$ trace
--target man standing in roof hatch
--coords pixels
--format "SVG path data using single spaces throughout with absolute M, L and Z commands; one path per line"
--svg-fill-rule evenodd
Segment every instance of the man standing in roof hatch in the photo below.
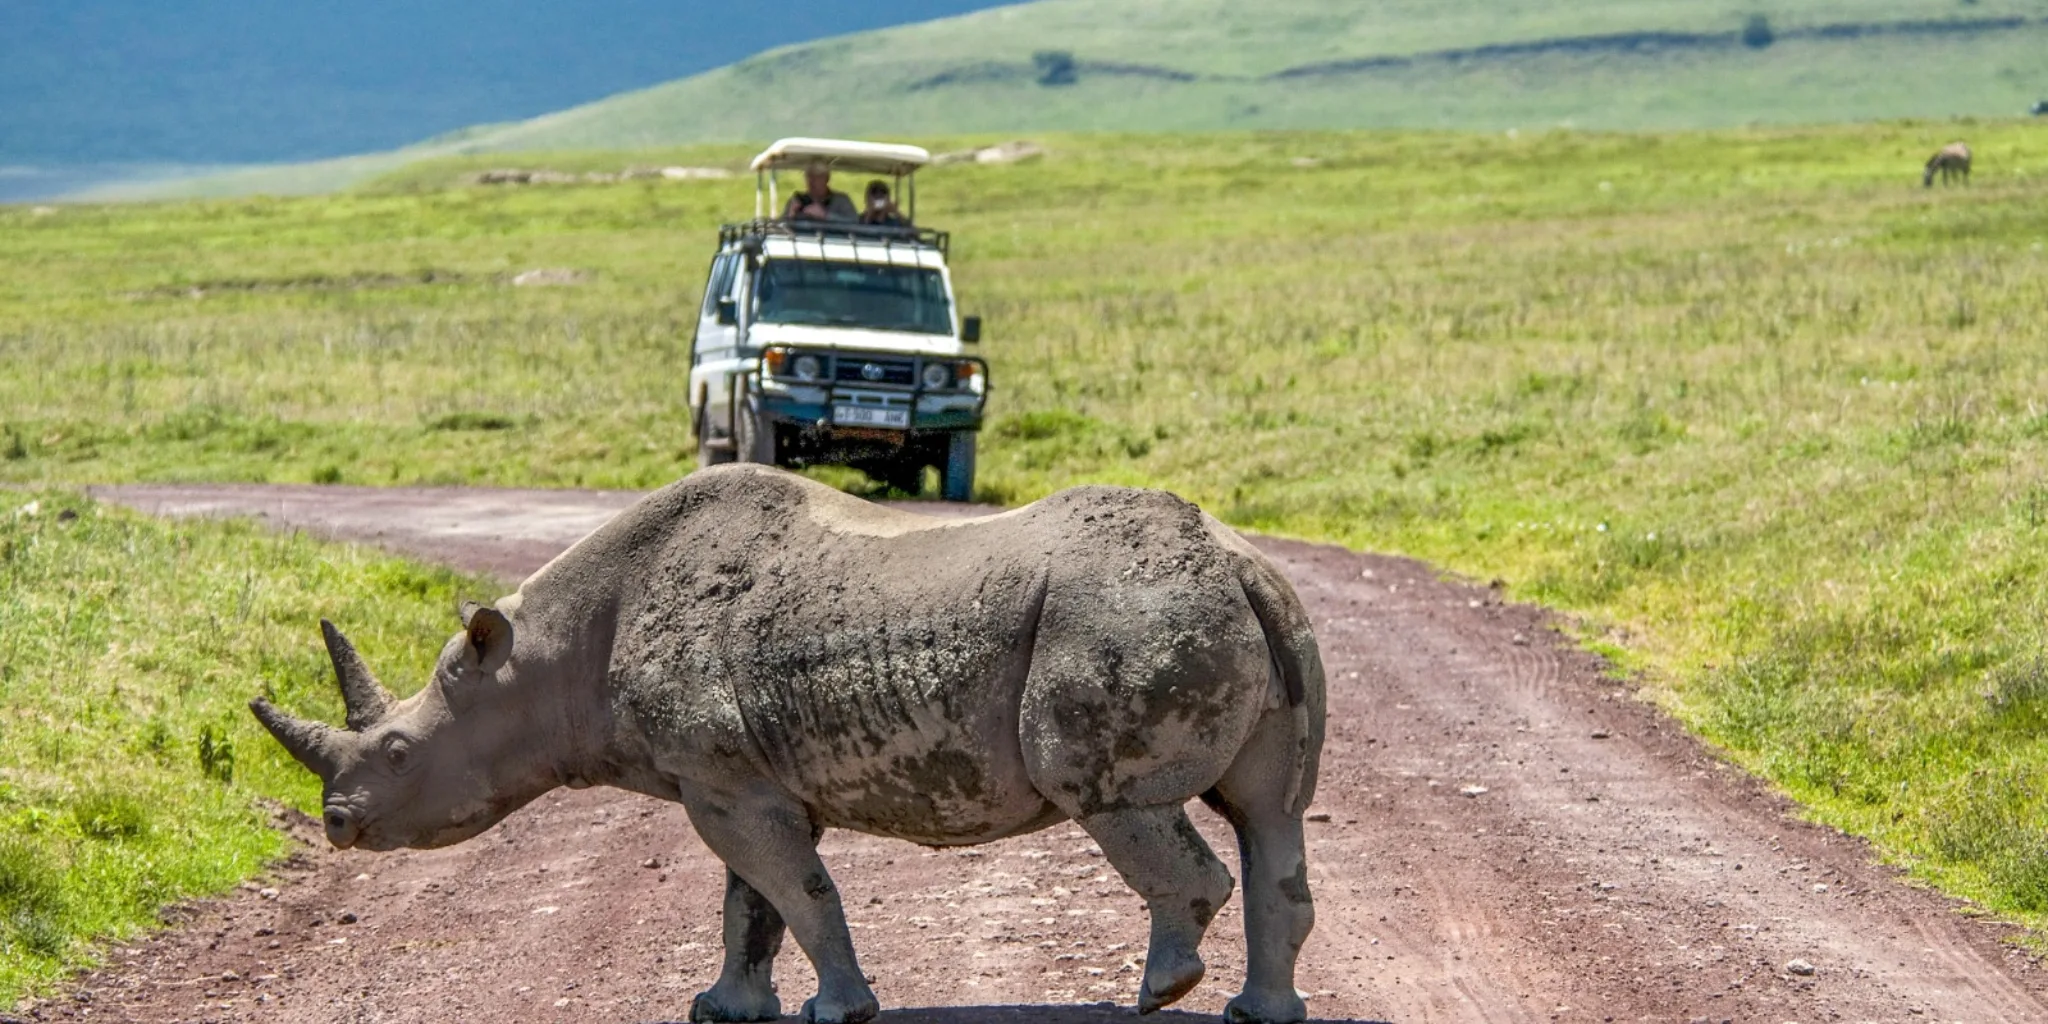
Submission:
M 805 168 L 806 191 L 793 195 L 785 208 L 784 220 L 812 220 L 850 222 L 858 220 L 859 212 L 849 197 L 843 193 L 832 190 L 830 186 L 831 173 L 829 164 L 822 160 L 814 160 Z

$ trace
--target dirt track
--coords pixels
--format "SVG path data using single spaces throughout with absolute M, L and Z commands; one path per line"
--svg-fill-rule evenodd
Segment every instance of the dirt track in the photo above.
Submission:
M 1624 1021 L 1629 1022 L 2048 1021 L 2048 977 L 2001 942 L 2002 928 L 1959 916 L 1951 902 L 1900 883 L 1860 842 L 1789 819 L 1786 805 L 1720 762 L 1554 635 L 1542 614 L 1477 587 L 1443 582 L 1418 563 L 1263 538 L 1257 542 L 1290 573 L 1315 619 L 1331 676 L 1331 723 L 1309 853 L 1319 920 L 1298 979 L 1318 1019 L 1397 1022 Z M 38 1017 L 147 1021 L 647 1021 L 677 1019 L 716 972 L 722 872 L 674 806 L 610 791 L 557 792 L 468 844 L 444 851 L 378 855 L 307 846 L 267 886 L 197 908 L 186 925 L 126 949 Z M 1129 1020 L 1146 932 L 1142 908 L 1076 828 L 1065 826 L 969 851 L 938 852 L 852 834 L 830 833 L 822 848 L 847 898 L 856 943 L 894 1023 Z M 632 500 L 626 494 L 209 486 L 103 488 L 101 498 L 167 514 L 245 514 L 516 578 Z M 1242 938 L 1233 900 L 1205 945 L 1211 976 L 1180 1008 L 1214 1014 L 1242 976 Z M 809 994 L 813 976 L 791 943 L 777 968 L 787 1011 Z M 1213 845 L 1235 860 L 1221 821 L 1203 809 L 1194 813 Z

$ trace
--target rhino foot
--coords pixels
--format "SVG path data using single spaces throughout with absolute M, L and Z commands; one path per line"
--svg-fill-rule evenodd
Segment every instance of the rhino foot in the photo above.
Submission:
M 880 1011 L 878 1002 L 872 994 L 846 1001 L 829 1000 L 821 1004 L 822 994 L 805 1002 L 801 1018 L 806 1024 L 862 1024 L 877 1017 Z
M 1291 991 L 1282 994 L 1265 995 L 1248 991 L 1232 999 L 1225 1009 L 1224 1019 L 1231 1024 L 1299 1024 L 1307 1019 L 1306 1004 L 1299 995 Z
M 1190 952 L 1170 957 L 1163 954 L 1148 958 L 1146 971 L 1139 995 L 1138 1010 L 1140 1014 L 1148 1014 L 1176 1002 L 1196 986 L 1204 978 L 1205 966 L 1199 955 Z
M 781 1003 L 771 987 L 765 994 L 733 992 L 721 983 L 693 998 L 688 1019 L 693 1024 L 747 1024 L 779 1020 L 781 1015 Z

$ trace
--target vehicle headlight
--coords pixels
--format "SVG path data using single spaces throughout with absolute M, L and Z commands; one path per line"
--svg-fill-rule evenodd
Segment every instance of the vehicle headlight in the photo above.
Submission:
M 811 355 L 800 355 L 793 360 L 792 371 L 795 377 L 804 381 L 816 381 L 822 376 L 822 364 L 818 357 Z
M 952 387 L 955 381 L 953 368 L 950 364 L 941 362 L 927 362 L 922 370 L 922 382 L 926 389 L 943 389 Z

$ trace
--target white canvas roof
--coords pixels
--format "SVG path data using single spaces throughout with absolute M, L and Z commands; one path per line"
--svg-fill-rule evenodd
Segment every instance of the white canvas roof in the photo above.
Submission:
M 807 138 L 786 138 L 776 142 L 754 159 L 750 168 L 756 172 L 794 169 L 801 170 L 814 160 L 822 160 L 835 169 L 890 175 L 908 175 L 931 161 L 929 151 L 916 146 L 845 140 Z

